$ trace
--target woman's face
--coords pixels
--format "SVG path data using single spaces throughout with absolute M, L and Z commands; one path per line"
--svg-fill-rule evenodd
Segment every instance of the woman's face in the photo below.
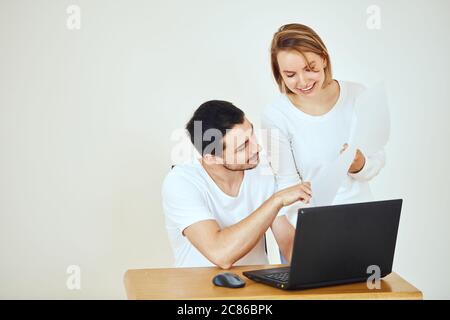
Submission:
M 320 91 L 325 80 L 325 74 L 324 69 L 326 66 L 326 60 L 314 53 L 306 52 L 304 54 L 310 63 L 311 69 L 308 66 L 307 62 L 303 56 L 303 55 L 293 50 L 287 51 L 280 51 L 277 56 L 277 58 L 279 69 L 286 87 L 296 94 L 305 97 L 313 97 Z

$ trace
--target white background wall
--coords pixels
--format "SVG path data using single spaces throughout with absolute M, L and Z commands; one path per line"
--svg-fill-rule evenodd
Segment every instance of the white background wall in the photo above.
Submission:
M 449 108 L 450 2 L 445 0 L 385 1 L 378 0 L 312 1 L 138 1 L 74 0 L 70 1 L 0 0 L 0 298 L 125 298 L 122 276 L 129 268 L 170 267 L 173 260 L 164 225 L 160 194 L 161 183 L 171 164 L 171 151 L 176 142 L 170 140 L 172 131 L 183 126 L 197 106 L 208 99 L 230 100 L 245 111 L 255 124 L 259 123 L 261 110 L 277 92 L 269 67 L 268 49 L 271 37 L 281 24 L 299 22 L 312 26 L 322 37 L 331 51 L 336 79 L 356 81 L 368 85 L 384 80 L 387 85 L 392 117 L 392 134 L 387 149 L 387 166 L 372 184 L 376 197 L 382 199 L 402 197 L 404 203 L 394 266 L 394 270 L 424 292 L 425 298 L 450 298 L 449 201 Z M 81 269 L 81 290 L 71 292 L 66 286 L 68 265 L 79 265 Z M 71 3 L 81 7 L 81 30 L 68 30 L 66 9 Z M 381 30 L 368 30 L 366 9 L 373 4 L 381 8 Z

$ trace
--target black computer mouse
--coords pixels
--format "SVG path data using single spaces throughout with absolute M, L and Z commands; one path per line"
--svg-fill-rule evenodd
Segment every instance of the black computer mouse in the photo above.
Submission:
M 237 274 L 231 273 L 220 273 L 215 276 L 212 281 L 214 285 L 223 287 L 232 288 L 240 288 L 245 286 L 245 281 L 240 278 Z

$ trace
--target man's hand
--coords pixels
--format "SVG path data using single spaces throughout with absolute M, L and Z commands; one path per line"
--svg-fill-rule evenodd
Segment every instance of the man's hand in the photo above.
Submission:
M 355 157 L 348 171 L 350 173 L 357 173 L 363 169 L 366 160 L 364 154 L 358 149 L 357 149 Z M 342 149 L 340 153 L 344 152 L 348 147 L 348 143 L 344 144 Z
M 310 182 L 304 182 L 285 189 L 279 191 L 274 194 L 274 198 L 278 205 L 282 207 L 288 206 L 298 201 L 301 201 L 305 203 L 309 203 L 312 195 Z

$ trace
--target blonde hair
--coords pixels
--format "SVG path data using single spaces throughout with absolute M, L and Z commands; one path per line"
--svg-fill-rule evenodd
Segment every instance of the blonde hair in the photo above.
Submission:
M 331 61 L 326 47 L 322 40 L 314 30 L 307 26 L 300 24 L 287 24 L 280 27 L 273 37 L 271 45 L 271 65 L 274 78 L 281 92 L 286 93 L 294 93 L 286 87 L 279 69 L 277 58 L 278 52 L 283 51 L 294 50 L 301 54 L 307 62 L 308 68 L 310 68 L 310 63 L 304 53 L 309 52 L 314 53 L 326 60 L 326 67 L 324 68 L 325 78 L 323 88 L 332 82 L 332 72 Z

